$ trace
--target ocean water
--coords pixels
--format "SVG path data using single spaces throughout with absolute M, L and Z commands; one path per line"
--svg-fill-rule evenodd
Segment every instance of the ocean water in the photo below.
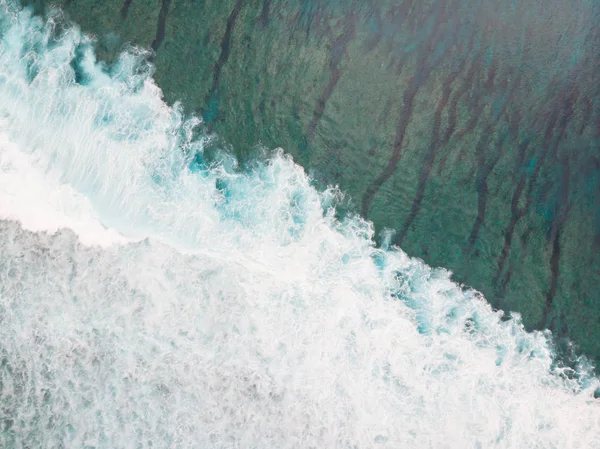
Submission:
M 556 363 L 549 333 L 525 333 L 517 315 L 508 318 L 493 310 L 479 293 L 449 281 L 450 273 L 408 257 L 400 248 L 374 245 L 373 227 L 358 216 L 336 220 L 335 207 L 344 196 L 335 188 L 318 192 L 302 169 L 281 151 L 268 152 L 264 159 L 241 171 L 227 153 L 208 159 L 203 152 L 211 138 L 203 135 L 200 119 L 184 117 L 178 107 L 164 104 L 143 50 L 131 48 L 110 68 L 96 62 L 90 40 L 75 27 L 64 25 L 58 13 L 44 21 L 8 2 L 0 1 L 0 418 L 0 447 L 13 448 L 401 448 L 600 448 L 600 401 L 593 398 L 600 385 L 584 359 L 573 370 Z

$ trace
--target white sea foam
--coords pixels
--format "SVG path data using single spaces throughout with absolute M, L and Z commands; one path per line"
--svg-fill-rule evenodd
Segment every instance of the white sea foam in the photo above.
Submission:
M 42 171 L 36 168 L 35 160 L 30 155 L 21 153 L 17 146 L 11 143 L 4 133 L 0 132 L 0 219 L 18 219 L 24 228 L 34 231 L 56 231 L 62 228 L 69 228 L 77 232 L 82 242 L 89 245 L 109 246 L 113 244 L 126 242 L 126 239 L 113 229 L 107 229 L 100 224 L 89 201 L 69 185 L 50 182 Z M 4 128 L 0 119 L 0 129 Z
M 139 51 L 126 52 L 109 72 L 95 63 L 86 39 L 74 27 L 56 39 L 52 26 L 3 3 L 0 52 L 0 216 L 18 221 L 0 221 L 0 447 L 193 448 L 267 447 L 564 448 L 600 448 L 600 404 L 591 396 L 598 383 L 582 365 L 578 375 L 552 368 L 552 351 L 543 333 L 526 333 L 516 319 L 504 321 L 474 292 L 461 290 L 444 270 L 434 270 L 396 249 L 384 251 L 373 246 L 371 226 L 357 218 L 336 222 L 331 211 L 336 191 L 316 192 L 301 168 L 280 153 L 243 174 L 231 169 L 232 159 L 212 166 L 191 161 L 202 156 L 202 141 L 191 140 L 193 121 L 185 121 L 177 109 L 165 106 Z

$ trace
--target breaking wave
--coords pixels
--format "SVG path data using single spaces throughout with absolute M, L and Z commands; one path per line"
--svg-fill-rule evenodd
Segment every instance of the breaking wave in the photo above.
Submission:
M 199 121 L 164 103 L 143 50 L 129 49 L 110 68 L 96 62 L 91 41 L 74 26 L 65 26 L 57 12 L 42 20 L 8 2 L 0 2 L 0 397 L 0 447 L 93 448 L 329 448 L 411 447 L 430 448 L 600 448 L 600 404 L 592 396 L 599 383 L 583 360 L 576 371 L 556 365 L 548 333 L 525 333 L 518 316 L 506 319 L 492 309 L 478 293 L 454 284 L 448 271 L 431 268 L 394 247 L 376 248 L 371 225 L 358 217 L 336 220 L 334 208 L 341 195 L 336 189 L 316 191 L 302 169 L 280 151 L 242 171 L 227 153 L 209 162 L 203 152 L 209 137 L 193 137 Z

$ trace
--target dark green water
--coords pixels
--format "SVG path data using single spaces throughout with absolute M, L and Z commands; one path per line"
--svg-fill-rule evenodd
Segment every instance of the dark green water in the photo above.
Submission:
M 108 62 L 129 42 L 154 49 L 155 77 L 168 102 L 181 101 L 186 111 L 201 114 L 207 126 L 245 160 L 262 148 L 283 147 L 322 184 L 336 183 L 351 196 L 355 210 L 373 220 L 377 228 L 396 228 L 395 243 L 430 264 L 452 269 L 456 279 L 480 289 L 495 307 L 520 312 L 528 329 L 550 327 L 559 338 L 570 337 L 583 352 L 600 361 L 600 31 L 600 4 L 596 1 L 489 1 L 440 1 L 234 0 L 92 1 L 64 0 L 47 3 L 60 5 L 85 31 L 98 35 L 98 54 Z M 40 12 L 48 5 L 39 1 L 34 3 Z

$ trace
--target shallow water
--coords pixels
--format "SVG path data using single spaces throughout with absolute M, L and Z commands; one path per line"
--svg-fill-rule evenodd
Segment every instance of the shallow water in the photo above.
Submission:
M 303 169 L 279 151 L 241 171 L 227 152 L 207 160 L 203 152 L 210 139 L 193 137 L 197 119 L 187 119 L 164 103 L 141 51 L 124 53 L 109 71 L 96 63 L 87 39 L 77 29 L 57 27 L 7 3 L 0 3 L 0 336 L 0 447 L 139 447 L 467 447 L 600 448 L 600 404 L 592 396 L 600 385 L 583 359 L 575 372 L 556 366 L 547 334 L 525 332 L 518 317 L 505 320 L 478 294 L 449 281 L 449 272 L 433 269 L 392 246 L 375 247 L 372 225 L 355 216 L 338 221 L 333 210 L 343 197 L 337 189 L 315 190 Z

